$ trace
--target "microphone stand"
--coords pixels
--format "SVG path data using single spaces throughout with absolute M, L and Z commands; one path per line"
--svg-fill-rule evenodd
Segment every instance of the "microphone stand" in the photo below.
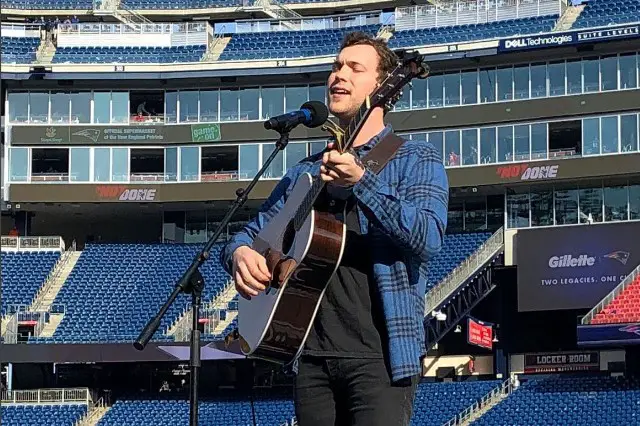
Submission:
M 289 134 L 294 126 L 286 126 L 281 129 L 276 129 L 280 135 L 275 148 L 253 179 L 245 189 L 239 188 L 236 192 L 237 197 L 217 228 L 202 250 L 197 254 L 192 263 L 179 280 L 170 296 L 155 316 L 146 325 L 133 345 L 139 351 L 144 349 L 159 327 L 162 319 L 180 293 L 191 294 L 192 328 L 190 335 L 190 426 L 198 426 L 198 392 L 199 370 L 201 366 L 201 353 L 200 340 L 201 334 L 198 328 L 198 324 L 202 293 L 205 285 L 204 279 L 198 268 L 210 257 L 210 251 L 214 244 L 238 209 L 244 205 L 247 200 L 248 196 L 280 151 L 285 149 L 289 141 Z

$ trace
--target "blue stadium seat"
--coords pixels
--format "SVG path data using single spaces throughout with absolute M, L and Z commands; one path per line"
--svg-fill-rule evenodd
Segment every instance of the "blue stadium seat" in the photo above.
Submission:
M 132 342 L 145 324 L 156 312 L 171 292 L 176 282 L 189 265 L 202 245 L 193 244 L 89 244 L 82 253 L 76 265 L 56 298 L 55 303 L 65 305 L 65 315 L 52 338 L 30 339 L 34 343 L 71 343 Z M 206 283 L 203 300 L 208 301 L 217 297 L 229 279 L 217 261 L 220 245 L 216 245 L 211 253 L 211 259 L 200 268 Z M 154 340 L 169 340 L 161 335 L 179 316 L 190 303 L 188 295 L 181 295 L 168 311 Z
M 87 412 L 87 404 L 81 404 L 41 405 L 30 405 L 26 404 L 12 405 L 3 404 L 0 408 L 0 417 L 3 426 L 50 426 L 73 425 Z
M 94 63 L 98 64 L 109 63 L 171 63 L 198 62 L 203 56 L 206 51 L 206 45 L 194 45 L 192 46 L 152 47 L 98 47 L 94 46 L 78 47 L 62 47 L 57 49 L 52 61 L 55 63 Z
M 137 10 L 169 10 L 192 9 L 204 9 L 228 7 L 238 7 L 243 5 L 242 0 L 125 0 L 123 2 L 128 9 Z
M 6 252 L 2 251 L 0 256 L 1 266 L 2 288 L 2 295 L 0 308 L 0 312 L 5 312 L 8 307 L 12 305 L 30 305 L 51 272 L 60 258 L 62 252 L 56 251 L 32 251 Z
M 621 2 L 609 0 L 592 0 L 587 2 L 585 8 L 573 24 L 572 28 L 588 28 L 636 22 L 640 21 L 640 0 L 626 0 Z
M 605 377 L 551 377 L 553 378 L 535 379 L 525 382 L 513 393 L 473 423 L 479 426 L 528 425 L 550 426 L 563 425 L 597 426 L 606 425 L 638 425 L 640 417 L 640 381 L 632 379 Z
M 35 62 L 36 56 L 36 52 L 40 44 L 40 39 L 36 37 L 7 37 L 3 36 L 1 39 L 1 62 L 5 64 L 13 63 L 20 64 L 30 64 Z
M 87 11 L 93 9 L 93 0 L 2 0 L 2 8 L 28 10 L 83 10 Z

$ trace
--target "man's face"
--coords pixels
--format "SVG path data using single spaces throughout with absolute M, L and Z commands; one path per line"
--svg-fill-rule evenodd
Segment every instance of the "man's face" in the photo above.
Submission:
M 343 49 L 339 54 L 334 63 L 333 68 L 328 80 L 328 105 L 330 112 L 342 121 L 351 119 L 368 96 L 378 87 L 378 73 L 379 57 L 374 47 L 367 45 L 354 45 Z

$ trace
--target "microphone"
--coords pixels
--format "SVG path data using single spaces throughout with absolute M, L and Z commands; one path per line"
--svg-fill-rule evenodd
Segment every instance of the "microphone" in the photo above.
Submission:
M 310 101 L 303 104 L 300 110 L 277 116 L 269 119 L 263 123 L 266 130 L 275 130 L 281 132 L 288 131 L 301 124 L 311 128 L 319 127 L 327 121 L 329 114 L 328 108 L 321 102 L 317 101 Z

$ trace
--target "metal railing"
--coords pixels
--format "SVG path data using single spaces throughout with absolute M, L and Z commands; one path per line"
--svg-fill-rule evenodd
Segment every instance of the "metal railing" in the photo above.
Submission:
M 2 391 L 1 396 L 1 400 L 3 404 L 41 404 L 64 403 L 84 403 L 88 404 L 92 402 L 92 398 L 88 388 L 62 388 L 54 389 L 20 390 Z
M 490 259 L 504 249 L 504 229 L 501 227 L 465 261 L 459 265 L 437 285 L 430 289 L 425 297 L 425 315 L 427 315 L 440 305 L 449 296 L 470 276 L 475 273 Z
M 69 264 L 72 252 L 68 251 L 64 251 L 61 256 L 57 263 L 52 270 L 42 286 L 40 288 L 34 298 L 30 306 L 32 311 L 37 311 L 43 300 L 39 300 L 43 295 L 47 293 L 52 286 L 60 277 L 66 265 Z
M 101 397 L 81 418 L 74 423 L 74 426 L 86 426 L 95 424 L 95 416 L 102 411 L 107 405 L 105 401 L 104 397 Z
M 626 289 L 630 285 L 637 279 L 640 277 L 640 264 L 626 277 L 608 294 L 582 318 L 581 323 L 583 325 L 591 324 L 596 315 L 600 312 Z
M 34 237 L 2 236 L 0 239 L 0 246 L 3 251 L 22 251 L 45 250 L 65 250 L 65 245 L 64 240 L 58 236 Z
M 3 321 L 6 325 L 4 327 L 4 335 L 3 339 L 5 344 L 17 344 L 18 338 L 18 326 L 17 314 L 13 314 L 4 318 Z
M 443 426 L 459 426 L 470 420 L 474 415 L 494 402 L 507 396 L 513 392 L 516 388 L 515 384 L 517 379 L 514 375 L 493 389 L 487 394 L 444 424 Z

